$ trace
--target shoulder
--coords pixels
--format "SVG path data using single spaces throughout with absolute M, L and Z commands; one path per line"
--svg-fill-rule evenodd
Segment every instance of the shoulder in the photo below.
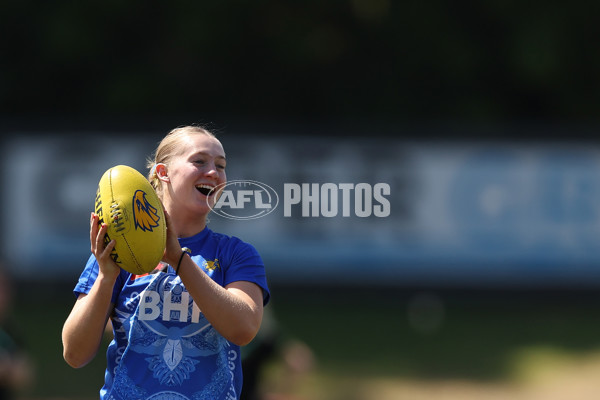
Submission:
M 249 243 L 236 236 L 232 236 L 210 231 L 212 245 L 214 249 L 214 257 L 218 259 L 222 267 L 227 271 L 233 271 L 235 268 L 243 266 L 264 266 L 263 261 L 255 247 Z
M 73 292 L 76 298 L 81 294 L 87 294 L 91 289 L 99 274 L 99 266 L 95 257 L 92 253 L 88 259 L 84 268 L 80 275 Z M 121 286 L 130 278 L 132 274 L 124 270 L 121 270 L 115 284 L 115 288 Z
M 249 243 L 235 236 L 230 236 L 219 233 L 213 233 L 213 239 L 219 242 L 218 249 L 218 257 L 224 274 L 223 285 L 224 286 L 237 281 L 245 281 L 253 283 L 260 287 L 263 293 L 263 306 L 269 302 L 270 298 L 270 293 L 267 282 L 264 262 L 255 247 Z
M 254 246 L 238 237 L 228 235 L 221 233 L 210 231 L 211 240 L 217 243 L 222 250 L 226 250 L 234 252 L 250 252 L 258 254 Z

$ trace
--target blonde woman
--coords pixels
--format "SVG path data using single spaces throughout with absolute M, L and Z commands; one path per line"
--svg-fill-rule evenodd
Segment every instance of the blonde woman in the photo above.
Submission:
M 263 262 L 253 247 L 237 238 L 214 232 L 207 227 L 207 215 L 215 201 L 213 188 L 226 182 L 226 159 L 223 147 L 219 140 L 205 129 L 195 126 L 187 126 L 172 130 L 162 139 L 149 163 L 149 179 L 163 203 L 167 222 L 167 243 L 163 261 L 152 274 L 137 276 L 120 269 L 109 256 L 115 243 L 104 244 L 103 239 L 108 226 L 98 226 L 98 216 L 92 213 L 90 220 L 91 255 L 74 290 L 77 300 L 63 327 L 63 351 L 66 362 L 74 368 L 82 367 L 92 360 L 99 349 L 104 329 L 109 318 L 112 322 L 114 337 L 107 350 L 107 366 L 104 385 L 100 391 L 100 399 L 239 399 L 242 386 L 240 347 L 247 344 L 254 338 L 261 324 L 263 309 L 270 297 Z

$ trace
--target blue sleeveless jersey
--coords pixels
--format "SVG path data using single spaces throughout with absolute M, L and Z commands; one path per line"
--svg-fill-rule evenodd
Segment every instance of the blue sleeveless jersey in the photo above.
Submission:
M 115 308 L 111 318 L 115 339 L 108 345 L 105 383 L 100 392 L 100 399 L 115 400 L 151 399 L 156 400 L 196 400 L 239 399 L 242 386 L 242 376 L 240 348 L 222 337 L 205 318 L 202 312 L 193 301 L 180 279 L 171 267 L 162 266 L 154 273 L 138 276 L 122 270 L 115 285 L 112 297 Z M 259 255 L 253 247 L 237 238 L 215 233 L 207 228 L 193 237 L 180 239 L 180 245 L 192 249 L 192 258 L 211 278 L 222 286 L 237 281 L 253 282 L 262 288 L 264 305 L 269 301 L 270 295 L 266 280 L 264 265 Z M 98 274 L 98 263 L 92 254 L 74 290 L 75 295 L 89 292 Z

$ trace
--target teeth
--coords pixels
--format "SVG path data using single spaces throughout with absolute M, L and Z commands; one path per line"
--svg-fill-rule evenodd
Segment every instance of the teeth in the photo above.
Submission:
M 196 185 L 196 188 L 199 189 L 206 189 L 210 190 L 214 189 L 214 186 L 203 184 L 199 184 L 201 185 Z
M 210 196 L 214 194 L 214 191 L 215 187 L 211 185 L 207 184 L 200 184 L 195 186 L 197 190 L 201 193 L 206 196 Z

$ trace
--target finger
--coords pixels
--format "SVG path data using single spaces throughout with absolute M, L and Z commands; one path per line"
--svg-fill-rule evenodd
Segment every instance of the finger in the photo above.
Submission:
M 98 232 L 98 228 L 97 215 L 93 212 L 92 211 L 90 218 L 90 240 L 91 250 L 94 254 L 96 248 L 96 244 L 95 242 Z
M 167 231 L 171 230 L 172 231 L 173 231 L 172 224 L 171 220 L 169 215 L 165 212 L 165 222 Z
M 170 223 L 170 217 L 164 205 L 161 200 L 161 205 L 163 209 L 163 213 L 165 217 L 166 226 L 168 227 Z
M 105 240 L 106 233 L 108 229 L 108 225 L 106 223 L 102 223 L 99 230 L 98 229 L 95 239 L 96 252 L 103 252 L 105 248 L 104 242 Z
M 166 229 L 167 233 L 167 238 L 175 234 L 170 217 L 163 205 L 163 210 L 165 218 Z
M 97 260 L 99 265 L 100 270 L 103 274 L 108 275 L 116 275 L 120 272 L 120 267 L 116 263 L 112 256 L 116 242 L 114 239 L 109 242 L 97 256 Z
M 162 203 L 165 218 L 166 230 L 167 235 L 165 249 L 163 255 L 162 261 L 167 262 L 168 264 L 170 258 L 174 257 L 178 257 L 181 251 L 181 247 L 177 238 L 177 235 L 173 227 L 171 219 L 166 209 Z
M 116 242 L 114 239 L 107 244 L 103 251 L 103 256 L 109 256 L 112 252 L 115 246 Z

